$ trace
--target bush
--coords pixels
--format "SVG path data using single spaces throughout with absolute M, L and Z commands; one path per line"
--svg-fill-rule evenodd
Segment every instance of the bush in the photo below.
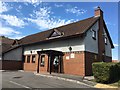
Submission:
M 115 63 L 110 63 L 112 62 L 108 63 L 102 62 L 96 62 L 98 63 L 93 63 L 92 66 L 93 74 L 95 78 L 96 82 L 105 83 L 110 83 L 115 81 L 119 79 L 117 78 L 120 77 L 118 73 L 119 69 L 118 66 L 119 68 L 119 64 Z
M 120 79 L 118 82 L 118 86 L 120 86 Z
M 116 64 L 118 68 L 117 73 L 118 71 L 118 77 L 120 80 L 120 62 L 118 63 L 116 63 Z M 119 82 L 120 82 L 120 81 L 119 80 Z

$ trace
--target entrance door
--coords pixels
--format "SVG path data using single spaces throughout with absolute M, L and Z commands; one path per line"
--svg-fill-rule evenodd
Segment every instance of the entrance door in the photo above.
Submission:
M 59 56 L 53 56 L 52 68 L 52 72 L 58 73 L 59 71 Z

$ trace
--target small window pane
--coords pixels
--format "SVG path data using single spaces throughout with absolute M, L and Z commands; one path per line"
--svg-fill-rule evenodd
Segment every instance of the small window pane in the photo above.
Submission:
M 94 30 L 92 30 L 92 35 L 93 39 L 96 39 L 96 31 Z
M 107 37 L 105 37 L 105 44 L 107 44 Z
M 32 63 L 35 63 L 35 59 L 36 60 L 35 56 L 36 55 L 32 56 Z
M 39 65 L 44 66 L 45 62 L 45 55 L 42 55 L 41 58 L 41 64 Z
M 27 63 L 30 63 L 30 56 L 27 56 Z

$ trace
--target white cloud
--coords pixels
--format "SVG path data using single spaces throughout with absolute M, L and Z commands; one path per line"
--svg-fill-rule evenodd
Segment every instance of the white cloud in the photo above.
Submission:
M 87 10 L 82 9 L 78 9 L 78 7 L 72 7 L 74 8 L 69 8 L 64 10 L 68 13 L 72 13 L 78 15 L 80 15 L 86 13 Z
M 7 27 L 3 27 L 1 23 L 0 25 L 0 36 L 10 36 L 15 34 L 19 34 L 21 33 L 17 31 L 12 29 L 13 28 Z
M 0 13 L 7 12 L 10 8 L 7 7 L 9 6 L 5 3 L 1 1 L 0 2 Z
M 39 11 L 34 11 L 34 14 L 30 16 L 32 16 L 32 18 L 27 18 L 27 20 L 33 22 L 31 23 L 35 23 L 38 27 L 39 25 L 40 29 L 49 29 L 64 25 L 72 22 L 74 20 L 67 20 L 54 17 L 51 17 L 51 12 L 52 14 L 51 9 L 50 7 L 43 7 L 42 9 L 41 7 Z
M 63 5 L 61 4 L 55 4 L 55 7 L 63 7 Z
M 22 1 L 26 3 L 23 3 L 26 5 L 31 4 L 35 7 L 36 7 L 43 2 L 41 1 L 43 0 L 24 0 Z
M 117 44 L 116 44 L 112 44 L 116 47 L 120 46 Z
M 18 27 L 22 27 L 27 24 L 23 21 L 23 20 L 18 18 L 18 17 L 10 15 L 0 15 L 0 18 L 4 20 L 5 20 L 5 22 L 9 25 Z
M 20 39 L 26 36 L 16 35 L 14 36 L 12 36 L 8 38 L 15 39 Z

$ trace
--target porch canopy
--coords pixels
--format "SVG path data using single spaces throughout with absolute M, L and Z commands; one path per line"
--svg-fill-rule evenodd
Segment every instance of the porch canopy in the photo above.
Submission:
M 41 50 L 43 51 L 38 51 L 36 52 L 40 55 L 41 54 L 54 55 L 59 55 L 63 56 L 64 55 L 63 52 L 58 51 L 54 50 Z
M 53 59 L 52 56 L 61 56 L 59 57 L 64 56 L 64 53 L 59 51 L 51 50 L 43 50 L 41 51 L 37 51 L 37 52 L 39 56 L 38 61 L 38 66 L 37 71 L 39 74 L 39 68 L 40 70 L 39 66 L 40 58 L 41 54 L 46 54 L 51 58 L 48 58 L 48 61 L 49 65 L 48 63 L 49 67 L 49 73 L 51 74 L 52 63 Z M 61 71 L 61 62 L 62 58 L 58 59 L 60 60 L 60 73 Z

